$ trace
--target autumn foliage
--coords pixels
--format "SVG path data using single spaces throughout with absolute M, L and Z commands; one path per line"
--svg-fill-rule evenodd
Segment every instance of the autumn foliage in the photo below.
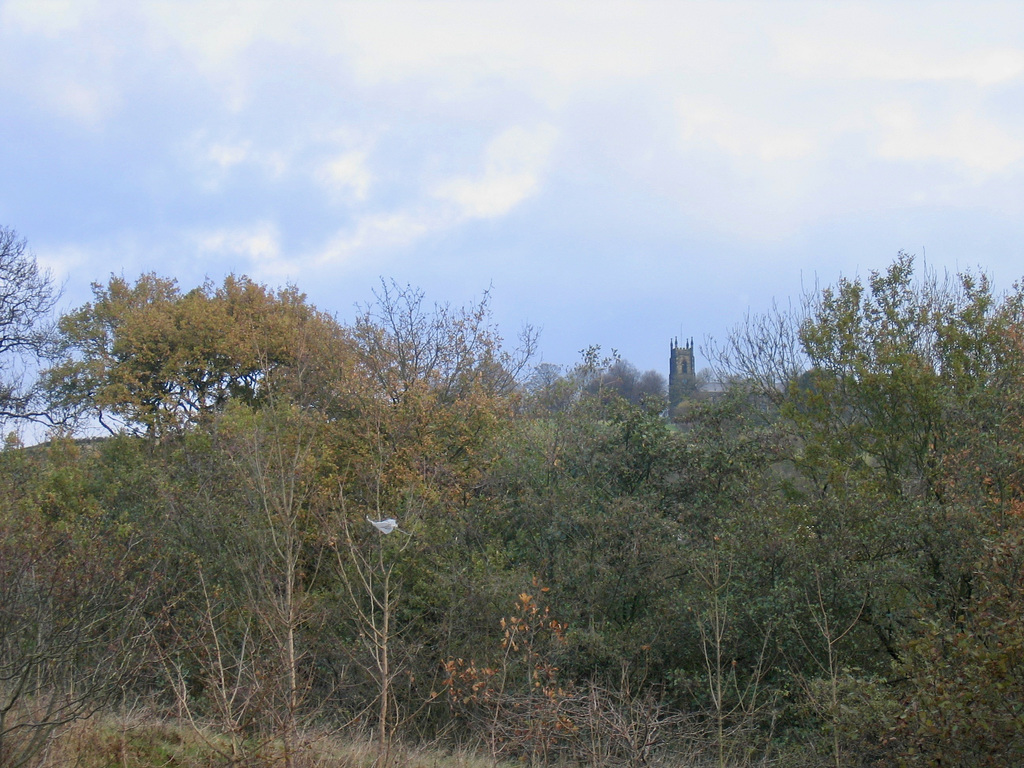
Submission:
M 211 760 L 231 764 L 306 765 L 312 734 L 331 728 L 370 734 L 382 765 L 403 740 L 469 746 L 500 758 L 637 768 L 666 761 L 713 765 L 1012 765 L 1024 756 L 1024 291 L 996 295 L 984 275 L 935 276 L 902 254 L 887 269 L 830 286 L 794 310 L 747 320 L 713 349 L 720 388 L 698 391 L 671 415 L 659 380 L 591 347 L 573 368 L 537 364 L 532 330 L 508 344 L 493 325 L 486 295 L 472 307 L 432 306 L 417 289 L 386 282 L 350 323 L 314 308 L 296 287 L 273 289 L 238 275 L 187 290 L 156 274 L 95 284 L 92 300 L 62 316 L 43 346 L 38 385 L 8 423 L 45 413 L 52 439 L 27 448 L 11 433 L 0 458 L 0 689 L 0 766 L 30 764 L 67 724 L 100 708 L 136 702 L 201 734 Z M 388 534 L 366 521 L 398 520 Z

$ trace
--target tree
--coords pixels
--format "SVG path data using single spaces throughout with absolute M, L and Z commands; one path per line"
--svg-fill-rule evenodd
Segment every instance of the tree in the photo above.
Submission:
M 60 319 L 60 352 L 54 365 L 46 372 L 51 403 L 69 419 L 94 418 L 111 433 L 124 428 L 158 438 L 197 423 L 222 410 L 230 399 L 252 404 L 260 397 L 264 380 L 273 370 L 292 363 L 298 335 L 308 324 L 334 325 L 333 320 L 309 307 L 301 293 L 290 287 L 275 292 L 244 277 L 228 276 L 219 289 L 208 283 L 183 295 L 174 280 L 150 274 L 142 275 L 134 284 L 113 275 L 106 286 L 93 284 L 94 300 Z
M 667 403 L 667 383 L 664 376 L 655 370 L 649 370 L 642 373 L 630 361 L 614 356 L 595 381 L 590 384 L 587 390 L 593 394 L 599 393 L 617 396 L 634 405 L 641 405 L 646 401 L 654 404 L 655 410 L 661 411 Z
M 448 402 L 481 388 L 492 394 L 507 394 L 513 390 L 521 373 L 536 349 L 537 333 L 527 326 L 520 335 L 520 346 L 510 350 L 503 347 L 503 340 L 492 321 L 488 293 L 473 307 L 454 308 L 449 305 L 435 305 L 430 312 L 424 305 L 424 293 L 418 289 L 382 281 L 381 290 L 374 295 L 376 299 L 355 322 L 354 332 L 364 355 L 363 364 L 382 391 L 395 403 L 415 385 L 426 383 L 442 402 Z
M 260 674 L 270 706 L 265 713 L 275 722 L 283 746 L 285 766 L 293 766 L 299 720 L 308 688 L 301 669 L 310 656 L 302 643 L 302 631 L 318 618 L 313 594 L 318 584 L 319 560 L 316 531 L 317 505 L 322 503 L 330 472 L 323 440 L 325 425 L 322 415 L 293 403 L 272 403 L 256 411 L 240 404 L 229 411 L 219 428 L 227 453 L 239 474 L 247 495 L 249 535 L 240 538 L 237 567 L 244 583 L 247 609 L 255 616 L 270 650 L 270 669 Z
M 996 766 L 1019 764 L 1024 754 L 1024 602 L 1024 537 L 1018 529 L 986 543 L 985 552 L 977 564 L 977 583 L 963 613 L 953 621 L 934 616 L 921 616 L 919 631 L 908 639 L 902 661 L 895 671 L 901 709 L 891 726 L 898 743 L 904 748 L 907 765 Z
M 712 374 L 717 380 L 742 386 L 775 404 L 781 402 L 787 389 L 807 368 L 807 359 L 801 343 L 800 331 L 811 297 L 806 297 L 800 309 L 789 306 L 784 308 L 773 302 L 769 310 L 759 315 L 748 312 L 743 322 L 731 329 L 722 345 L 709 339 L 707 353 L 712 363 Z
M 914 257 L 901 253 L 892 264 L 863 278 L 848 278 L 805 299 L 795 311 L 773 307 L 764 317 L 749 317 L 712 356 L 730 385 L 724 398 L 694 411 L 685 424 L 688 438 L 680 473 L 698 478 L 686 528 L 691 534 L 723 522 L 740 543 L 733 578 L 753 619 L 787 616 L 773 636 L 807 700 L 807 711 L 832 733 L 831 753 L 837 760 L 851 731 L 840 690 L 874 680 L 934 641 L 921 627 L 961 625 L 981 582 L 976 565 L 985 540 L 1015 525 L 1021 487 L 1022 407 L 1021 288 L 996 297 L 984 275 L 941 276 L 915 269 Z M 750 473 L 753 456 L 768 460 Z M 882 708 L 896 704 L 891 692 Z
M 502 453 L 490 474 L 477 525 L 486 534 L 493 567 L 509 568 L 503 580 L 537 577 L 557 595 L 559 610 L 576 617 L 559 659 L 562 671 L 576 681 L 590 680 L 609 687 L 621 685 L 624 664 L 639 678 L 661 665 L 666 612 L 670 611 L 672 572 L 677 564 L 671 555 L 677 531 L 672 519 L 674 510 L 665 492 L 677 470 L 678 433 L 663 420 L 664 396 L 634 404 L 621 395 L 621 380 L 608 373 L 632 369 L 602 356 L 595 346 L 564 377 L 547 368 L 535 379 L 515 419 L 501 435 Z M 469 642 L 457 655 L 473 653 L 474 644 Z
M 231 755 L 258 754 L 279 743 L 285 765 L 292 766 L 299 757 L 301 719 L 318 708 L 310 693 L 315 682 L 310 671 L 320 662 L 315 650 L 337 645 L 337 636 L 329 630 L 318 635 L 324 617 L 318 597 L 326 539 L 321 530 L 326 502 L 336 487 L 337 457 L 333 421 L 343 417 L 345 393 L 354 386 L 351 350 L 337 327 L 313 322 L 293 330 L 288 362 L 267 371 L 259 382 L 259 396 L 251 403 L 239 398 L 185 436 L 182 445 L 203 466 L 193 473 L 197 482 L 189 513 L 199 542 L 185 541 L 195 553 L 200 589 L 186 590 L 181 601 L 191 618 L 192 636 L 180 629 L 161 651 L 181 706 L 191 719 L 197 716 L 196 702 L 189 699 L 192 687 L 209 691 L 208 707 L 232 736 Z
M 945 299 L 949 289 L 930 281 L 915 287 L 913 258 L 904 253 L 884 272 L 872 272 L 866 287 L 861 280 L 841 280 L 835 289 L 826 288 L 801 327 L 801 339 L 815 372 L 797 415 L 809 414 L 818 423 L 814 438 L 827 453 L 840 462 L 876 467 L 891 493 L 917 493 L 933 482 L 934 453 L 941 448 L 943 429 L 940 374 L 941 362 L 937 355 L 936 306 Z
M 0 226 L 0 419 L 15 418 L 43 418 L 45 413 L 34 408 L 35 394 L 33 387 L 25 385 L 23 380 L 30 360 L 42 354 L 46 346 L 49 331 L 45 321 L 59 297 L 59 292 L 54 286 L 49 273 L 40 270 L 34 258 L 27 249 L 27 243 L 11 228 Z
M 368 550 L 366 537 L 353 537 L 342 498 L 340 513 L 340 526 L 346 547 L 339 548 L 336 541 L 332 542 L 336 563 L 336 574 L 341 585 L 341 601 L 347 608 L 366 656 L 371 660 L 364 667 L 376 684 L 378 697 L 375 730 L 380 764 L 387 764 L 396 706 L 392 689 L 395 679 L 400 673 L 400 666 L 393 661 L 392 648 L 400 628 L 395 626 L 395 615 L 402 593 L 401 576 L 395 572 L 395 558 L 407 549 L 412 541 L 412 535 L 399 528 L 382 527 L 370 535 L 370 540 L 376 540 L 376 559 Z M 396 529 L 401 535 L 387 538 Z M 376 517 L 383 519 L 382 511 L 378 509 Z M 388 547 L 388 558 L 383 554 Z
M 33 763 L 55 730 L 96 711 L 133 679 L 146 633 L 142 616 L 149 606 L 148 596 L 155 579 L 136 532 L 109 519 L 109 511 L 89 492 L 84 462 L 73 444 L 59 440 L 27 457 L 24 450 L 12 447 L 0 452 L 0 478 L 9 490 L 0 501 L 0 765 L 12 768 Z

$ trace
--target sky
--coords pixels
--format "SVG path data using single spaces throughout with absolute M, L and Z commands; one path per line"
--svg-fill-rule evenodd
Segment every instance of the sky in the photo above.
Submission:
M 539 361 L 571 366 L 591 344 L 667 374 L 670 339 L 694 337 L 699 349 L 753 314 L 835 280 L 885 269 L 902 249 L 938 271 L 982 270 L 1004 291 L 1024 273 L 1024 2 L 636 2 L 204 0 L 0 0 L 0 225 L 15 228 L 64 288 L 63 310 L 90 300 L 92 283 L 149 272 L 176 278 L 184 290 L 235 272 L 272 286 L 295 285 L 318 307 L 348 322 L 385 279 L 421 288 L 430 302 L 470 305 L 489 290 L 496 323 L 510 341 L 526 323 L 541 330 Z

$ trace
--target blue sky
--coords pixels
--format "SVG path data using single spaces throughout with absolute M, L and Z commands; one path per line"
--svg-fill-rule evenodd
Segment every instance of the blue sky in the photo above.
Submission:
M 1005 290 L 1024 272 L 1024 3 L 960 2 L 390 2 L 219 0 L 0 0 L 0 224 L 15 228 L 65 287 L 65 309 L 89 300 L 91 282 L 150 271 L 177 278 L 185 289 L 235 271 L 272 285 L 295 283 L 318 306 L 348 321 L 383 277 L 422 287 L 430 300 L 463 305 L 491 286 L 495 317 L 508 338 L 526 322 L 542 328 L 542 360 L 571 365 L 589 344 L 614 349 L 640 367 L 666 371 L 670 337 L 719 337 L 745 316 L 811 286 L 885 267 L 902 248 L 941 270 L 982 268 Z

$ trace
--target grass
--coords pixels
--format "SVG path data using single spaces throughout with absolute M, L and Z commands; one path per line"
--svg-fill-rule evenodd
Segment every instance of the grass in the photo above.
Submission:
M 230 739 L 212 728 L 199 730 L 188 723 L 138 708 L 114 714 L 106 712 L 72 724 L 57 732 L 31 768 L 209 768 L 220 766 L 239 768 L 266 768 L 285 765 L 280 742 L 244 744 L 238 757 L 230 759 Z M 538 767 L 540 758 L 497 759 L 486 750 L 449 750 L 436 745 L 418 746 L 396 745 L 385 760 L 381 760 L 374 741 L 338 731 L 308 730 L 302 733 L 293 755 L 293 768 L 509 768 Z M 729 754 L 720 764 L 709 743 L 683 740 L 647 760 L 631 762 L 622 758 L 581 757 L 584 762 L 569 764 L 564 759 L 552 759 L 561 768 L 777 768 L 808 768 L 822 765 L 821 755 L 793 753 L 786 754 Z
M 266 768 L 285 765 L 279 745 L 270 744 L 232 761 L 227 756 L 229 741 L 212 730 L 198 731 L 190 725 L 160 718 L 144 712 L 132 712 L 118 716 L 100 715 L 70 725 L 54 736 L 34 768 L 206 768 L 213 766 L 237 766 L 241 768 Z M 306 732 L 294 759 L 295 768 L 381 768 L 375 745 L 368 740 L 329 733 Z M 418 748 L 399 746 L 393 750 L 387 762 L 388 768 L 503 768 L 503 764 L 468 751 L 452 752 L 430 747 Z M 512 768 L 518 764 L 506 763 L 504 768 Z

